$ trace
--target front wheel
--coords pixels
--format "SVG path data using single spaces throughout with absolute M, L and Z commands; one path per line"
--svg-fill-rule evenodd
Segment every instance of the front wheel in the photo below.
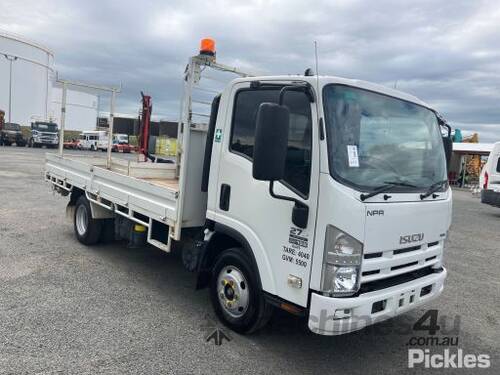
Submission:
M 238 333 L 251 333 L 263 327 L 268 321 L 272 314 L 272 307 L 265 299 L 258 283 L 258 273 L 254 271 L 252 264 L 242 249 L 238 248 L 234 248 L 223 251 L 217 259 L 213 268 L 210 284 L 210 289 L 211 301 L 216 314 L 221 321 L 227 326 Z
M 77 238 L 83 245 L 91 245 L 95 244 L 99 241 L 102 228 L 102 222 L 92 218 L 90 203 L 83 194 L 78 199 L 76 203 L 74 215 L 74 230 Z

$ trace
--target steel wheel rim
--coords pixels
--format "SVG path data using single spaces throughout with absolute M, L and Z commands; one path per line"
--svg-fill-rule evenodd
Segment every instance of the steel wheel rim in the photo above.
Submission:
M 88 220 L 88 216 L 86 208 L 82 205 L 81 205 L 77 208 L 76 217 L 76 224 L 77 230 L 79 235 L 83 236 L 87 232 Z
M 249 305 L 249 296 L 250 296 L 248 283 L 242 272 L 237 267 L 231 266 L 225 266 L 219 273 L 217 281 L 217 294 L 220 305 L 225 313 L 234 318 L 239 318 L 245 314 Z

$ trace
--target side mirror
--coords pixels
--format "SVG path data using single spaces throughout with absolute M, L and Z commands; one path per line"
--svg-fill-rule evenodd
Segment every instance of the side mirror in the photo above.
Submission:
M 290 113 L 288 107 L 272 103 L 262 103 L 259 107 L 256 120 L 255 142 L 253 156 L 253 177 L 258 180 L 269 181 L 276 181 L 282 179 L 284 176 L 288 139 Z
M 450 137 L 443 137 L 443 144 L 446 158 L 447 166 L 449 166 L 452 154 L 453 146 L 452 138 Z
M 447 166 L 448 169 L 451 159 L 453 147 L 453 140 L 451 134 L 451 126 L 443 122 L 442 126 L 444 126 L 447 130 L 447 135 L 443 136 L 442 138 L 445 154 Z
M 292 213 L 292 222 L 297 226 L 301 228 L 307 228 L 309 210 L 308 206 L 299 201 L 294 198 L 274 194 L 273 187 L 274 182 L 284 178 L 288 140 L 290 113 L 288 107 L 273 103 L 262 103 L 259 107 L 256 120 L 255 140 L 253 156 L 253 177 L 257 180 L 270 181 L 269 188 L 269 193 L 274 198 L 295 202 Z

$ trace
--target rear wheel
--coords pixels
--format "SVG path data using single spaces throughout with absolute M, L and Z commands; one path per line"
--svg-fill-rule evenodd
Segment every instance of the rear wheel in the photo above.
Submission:
M 74 217 L 74 229 L 77 239 L 82 243 L 86 245 L 93 245 L 99 241 L 102 228 L 102 222 L 98 220 L 92 218 L 90 204 L 86 197 L 82 195 L 78 199 L 76 203 Z
M 240 333 L 250 333 L 255 331 L 264 326 L 268 321 L 272 313 L 272 306 L 267 303 L 260 288 L 258 281 L 258 273 L 254 271 L 252 264 L 241 248 L 236 248 L 226 250 L 219 255 L 213 268 L 210 284 L 210 292 L 212 304 L 216 314 L 221 321 L 227 326 L 233 330 Z

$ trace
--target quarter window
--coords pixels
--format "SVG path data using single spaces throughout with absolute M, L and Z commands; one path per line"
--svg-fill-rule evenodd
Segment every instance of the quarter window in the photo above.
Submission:
M 311 168 L 312 129 L 311 105 L 307 96 L 302 92 L 289 91 L 285 94 L 284 103 L 290 110 L 290 124 L 286 162 L 284 183 L 301 194 L 307 196 L 309 192 Z M 232 132 L 230 143 L 230 150 L 241 155 L 253 161 L 255 127 L 257 111 L 261 103 L 266 102 L 278 103 L 280 89 L 271 89 L 248 89 L 240 90 L 236 95 L 233 116 Z

